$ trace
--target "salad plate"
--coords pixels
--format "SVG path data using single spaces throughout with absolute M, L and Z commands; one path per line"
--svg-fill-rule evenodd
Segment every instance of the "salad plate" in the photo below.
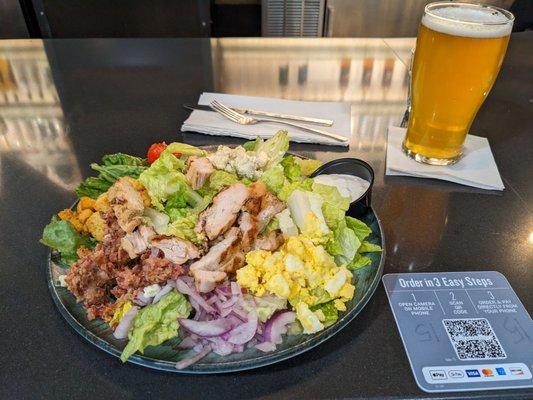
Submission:
M 370 260 L 368 265 L 352 270 L 351 282 L 356 289 L 353 297 L 345 302 L 345 311 L 340 312 L 336 321 L 318 332 L 310 334 L 296 333 L 283 336 L 283 340 L 273 351 L 265 352 L 253 346 L 247 346 L 242 350 L 225 355 L 221 355 L 211 352 L 194 363 L 178 370 L 175 364 L 191 356 L 192 349 L 185 351 L 179 347 L 182 337 L 175 337 L 156 345 L 146 346 L 142 355 L 137 352 L 129 356 L 128 361 L 145 367 L 172 372 L 193 374 L 224 373 L 256 368 L 279 362 L 298 355 L 315 347 L 348 326 L 361 311 L 372 297 L 381 279 L 385 258 L 383 230 L 377 215 L 371 207 L 365 207 L 364 212 L 358 214 L 357 218 L 368 226 L 372 232 L 366 239 L 367 242 L 381 247 L 384 251 L 365 253 Z M 126 339 L 117 339 L 109 324 L 98 318 L 89 319 L 83 303 L 77 302 L 75 297 L 65 286 L 61 279 L 68 270 L 60 258 L 60 253 L 51 249 L 46 270 L 49 289 L 54 302 L 61 314 L 72 328 L 84 338 L 97 347 L 119 358 L 128 342 Z M 214 148 L 206 145 L 205 150 L 209 151 Z M 350 211 L 345 215 L 350 216 Z

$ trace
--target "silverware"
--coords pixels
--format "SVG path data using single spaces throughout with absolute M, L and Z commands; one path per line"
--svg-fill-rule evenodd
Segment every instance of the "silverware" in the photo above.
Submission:
M 333 120 L 309 117 L 287 114 L 276 113 L 267 111 L 257 110 L 247 108 L 245 109 L 241 108 L 227 107 L 235 111 L 242 114 L 247 114 L 259 116 L 264 116 L 272 118 L 291 120 L 325 126 L 329 127 L 333 125 Z M 200 105 L 184 104 L 183 107 L 187 109 L 191 110 L 214 111 L 207 105 Z
M 348 138 L 332 133 L 313 128 L 300 124 L 268 118 L 263 118 L 259 119 L 243 115 L 224 105 L 215 100 L 209 105 L 212 109 L 228 119 L 241 125 L 254 125 L 258 123 L 267 122 L 276 123 L 294 127 L 334 139 L 338 141 L 344 142 L 348 141 Z

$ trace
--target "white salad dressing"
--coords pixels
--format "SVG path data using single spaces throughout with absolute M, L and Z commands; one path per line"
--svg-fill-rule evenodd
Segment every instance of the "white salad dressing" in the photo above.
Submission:
M 316 183 L 336 187 L 341 195 L 344 197 L 349 197 L 352 202 L 358 199 L 366 192 L 370 185 L 369 182 L 357 176 L 345 174 L 322 174 L 313 178 Z

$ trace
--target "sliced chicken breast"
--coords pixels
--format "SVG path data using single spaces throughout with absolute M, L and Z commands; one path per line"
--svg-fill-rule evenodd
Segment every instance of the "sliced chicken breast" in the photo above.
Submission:
M 107 197 L 117 218 L 118 224 L 125 232 L 130 233 L 139 225 L 141 225 L 144 207 L 142 196 L 134 187 L 127 177 L 121 177 L 111 186 L 107 193 Z
M 284 203 L 271 193 L 266 193 L 261 199 L 261 209 L 258 214 L 257 217 L 259 225 L 259 231 L 261 232 L 275 215 L 284 210 L 286 207 Z
M 239 242 L 241 238 L 241 231 L 237 228 L 231 228 L 226 234 L 223 240 L 219 242 L 210 248 L 207 254 L 197 261 L 190 265 L 190 271 L 201 270 L 219 270 L 221 265 L 225 264 L 228 259 L 232 258 L 239 249 Z
M 196 228 L 197 232 L 204 232 L 211 241 L 228 230 L 234 223 L 239 212 L 250 195 L 249 189 L 243 183 L 235 183 L 217 194 L 213 200 L 213 204 L 201 213 Z
M 267 193 L 266 185 L 261 181 L 257 181 L 249 187 L 250 193 L 250 197 L 243 206 L 243 210 L 248 212 L 253 215 L 257 215 L 261 209 L 261 200 L 263 196 Z
M 245 252 L 249 251 L 253 244 L 259 232 L 259 227 L 257 217 L 245 211 L 241 213 L 238 221 L 239 227 L 242 233 L 242 238 L 241 247 Z
M 181 265 L 188 261 L 199 257 L 200 253 L 197 247 L 192 243 L 190 241 L 174 237 L 159 236 L 151 240 L 151 246 L 160 249 L 164 254 L 165 258 L 176 264 Z
M 205 293 L 210 292 L 216 288 L 217 284 L 225 280 L 227 276 L 226 272 L 218 271 L 197 270 L 193 274 L 195 282 L 196 288 L 200 293 Z
M 256 239 L 253 246 L 254 250 L 263 250 L 272 252 L 277 250 L 278 248 L 282 246 L 284 242 L 284 238 L 282 233 L 278 230 L 274 230 L 267 235 L 261 236 Z
M 155 231 L 150 227 L 144 225 L 140 225 L 138 229 L 131 233 L 126 234 L 121 240 L 121 245 L 122 249 L 126 251 L 131 259 L 136 258 L 140 254 L 144 252 L 148 248 L 151 238 L 156 235 Z
M 191 156 L 188 160 L 189 165 L 188 170 L 186 174 L 186 178 L 189 183 L 194 190 L 196 190 L 204 186 L 205 182 L 209 179 L 210 176 L 214 171 L 213 165 L 211 163 L 206 157 L 197 157 Z

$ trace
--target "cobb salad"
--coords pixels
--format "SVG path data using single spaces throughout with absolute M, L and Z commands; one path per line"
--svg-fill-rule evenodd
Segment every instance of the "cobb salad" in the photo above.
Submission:
M 114 336 L 127 342 L 121 355 L 123 363 L 135 353 L 175 338 L 179 339 L 177 347 L 189 354 L 175 366 L 183 369 L 212 352 L 223 356 L 253 347 L 264 352 L 274 351 L 285 335 L 314 334 L 334 324 L 355 294 L 352 271 L 370 264 L 369 252 L 381 251 L 379 246 L 367 240 L 372 230 L 361 221 L 346 215 L 351 199 L 343 196 L 335 186 L 319 183 L 309 177 L 322 163 L 286 154 L 290 141 L 286 131 L 281 131 L 266 141 L 259 138 L 234 148 L 222 146 L 212 153 L 183 143 L 159 143 L 150 147 L 146 159 L 121 153 L 103 156 L 101 164 L 90 164 L 99 175 L 84 180 L 76 190 L 79 200 L 75 207 L 61 210 L 44 229 L 41 242 L 53 249 L 57 260 L 66 270 L 57 283 L 66 287 L 85 308 L 88 320 L 100 318 L 112 328 Z

